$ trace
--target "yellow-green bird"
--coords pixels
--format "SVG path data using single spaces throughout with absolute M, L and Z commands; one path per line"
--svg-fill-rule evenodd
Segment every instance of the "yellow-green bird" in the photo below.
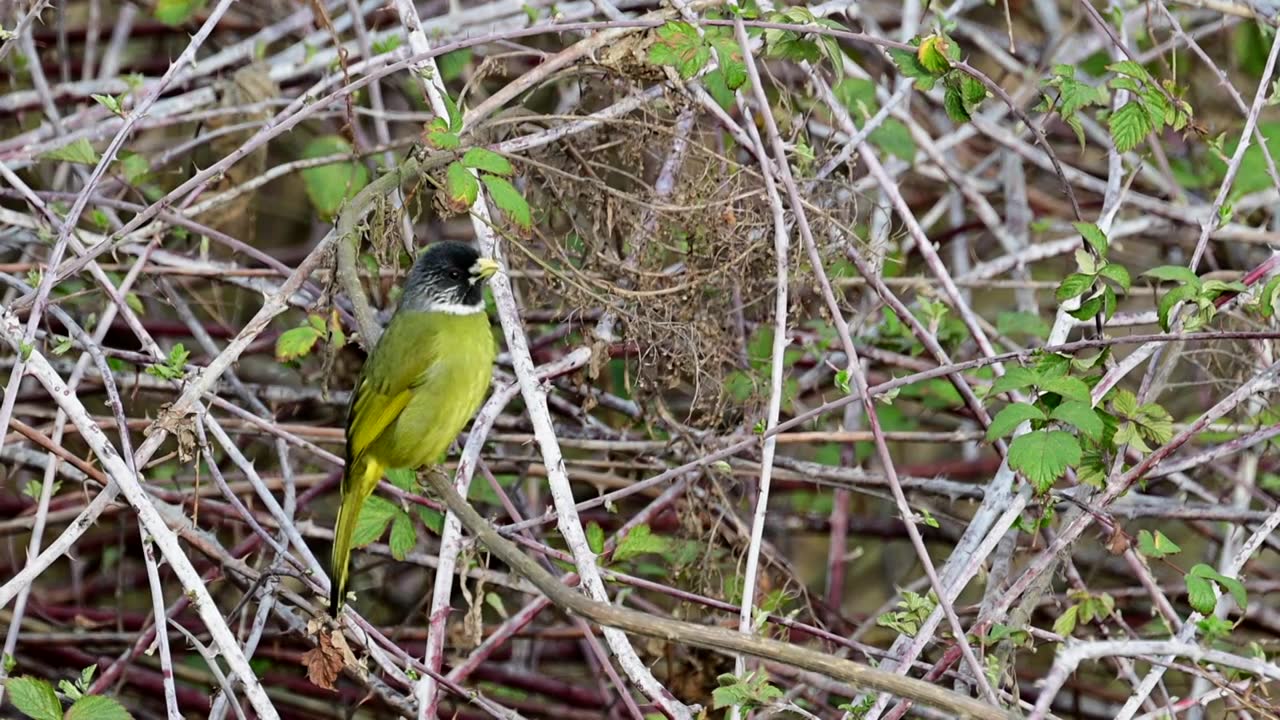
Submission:
M 346 432 L 346 463 L 332 554 L 331 614 L 337 618 L 345 597 L 353 533 L 363 505 L 387 469 L 414 468 L 438 463 L 452 442 L 479 407 L 489 387 L 496 350 L 482 296 L 482 284 L 499 269 L 495 260 L 481 257 L 472 246 L 457 242 L 434 243 L 417 259 L 406 279 L 397 309 L 364 366 L 349 405 Z

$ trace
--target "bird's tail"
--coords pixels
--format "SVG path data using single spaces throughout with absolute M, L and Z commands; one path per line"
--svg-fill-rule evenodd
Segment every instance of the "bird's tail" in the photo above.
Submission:
M 349 467 L 342 483 L 343 491 L 335 527 L 331 561 L 331 579 L 330 614 L 336 618 L 343 604 L 349 573 L 349 566 L 354 530 L 364 502 L 374 489 L 383 472 L 383 465 L 371 459 L 364 459 Z

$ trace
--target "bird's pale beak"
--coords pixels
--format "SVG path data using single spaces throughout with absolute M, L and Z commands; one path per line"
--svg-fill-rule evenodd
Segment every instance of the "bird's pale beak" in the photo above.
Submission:
M 477 260 L 470 270 L 470 273 L 474 281 L 486 280 L 498 272 L 501 268 L 495 259 L 482 257 Z

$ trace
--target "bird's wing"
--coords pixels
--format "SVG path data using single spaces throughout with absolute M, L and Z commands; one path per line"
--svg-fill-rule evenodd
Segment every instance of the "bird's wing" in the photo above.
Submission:
M 367 360 L 350 405 L 347 426 L 347 458 L 349 464 L 358 460 L 369 447 L 398 417 L 411 398 L 413 385 L 426 373 L 433 363 L 438 345 L 435 341 L 433 327 L 426 313 L 405 313 L 394 315 L 377 347 Z

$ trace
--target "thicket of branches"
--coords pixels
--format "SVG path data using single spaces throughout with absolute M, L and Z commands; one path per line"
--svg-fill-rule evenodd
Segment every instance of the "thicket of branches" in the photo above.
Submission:
M 812 718 L 989 717 L 1134 718 L 1275 717 L 1277 615 L 1280 453 L 1276 453 L 1280 236 L 1275 24 L 1268 3 L 1030 1 L 774 5 L 764 0 L 495 2 L 167 0 L 140 2 L 0 3 L 0 538 L 3 712 L 31 717 L 692 717 L 791 714 Z M 360 516 L 349 606 L 337 622 L 325 612 L 346 400 L 418 250 L 441 237 L 471 241 L 503 263 L 486 296 L 501 354 L 489 399 L 441 469 L 391 472 Z

